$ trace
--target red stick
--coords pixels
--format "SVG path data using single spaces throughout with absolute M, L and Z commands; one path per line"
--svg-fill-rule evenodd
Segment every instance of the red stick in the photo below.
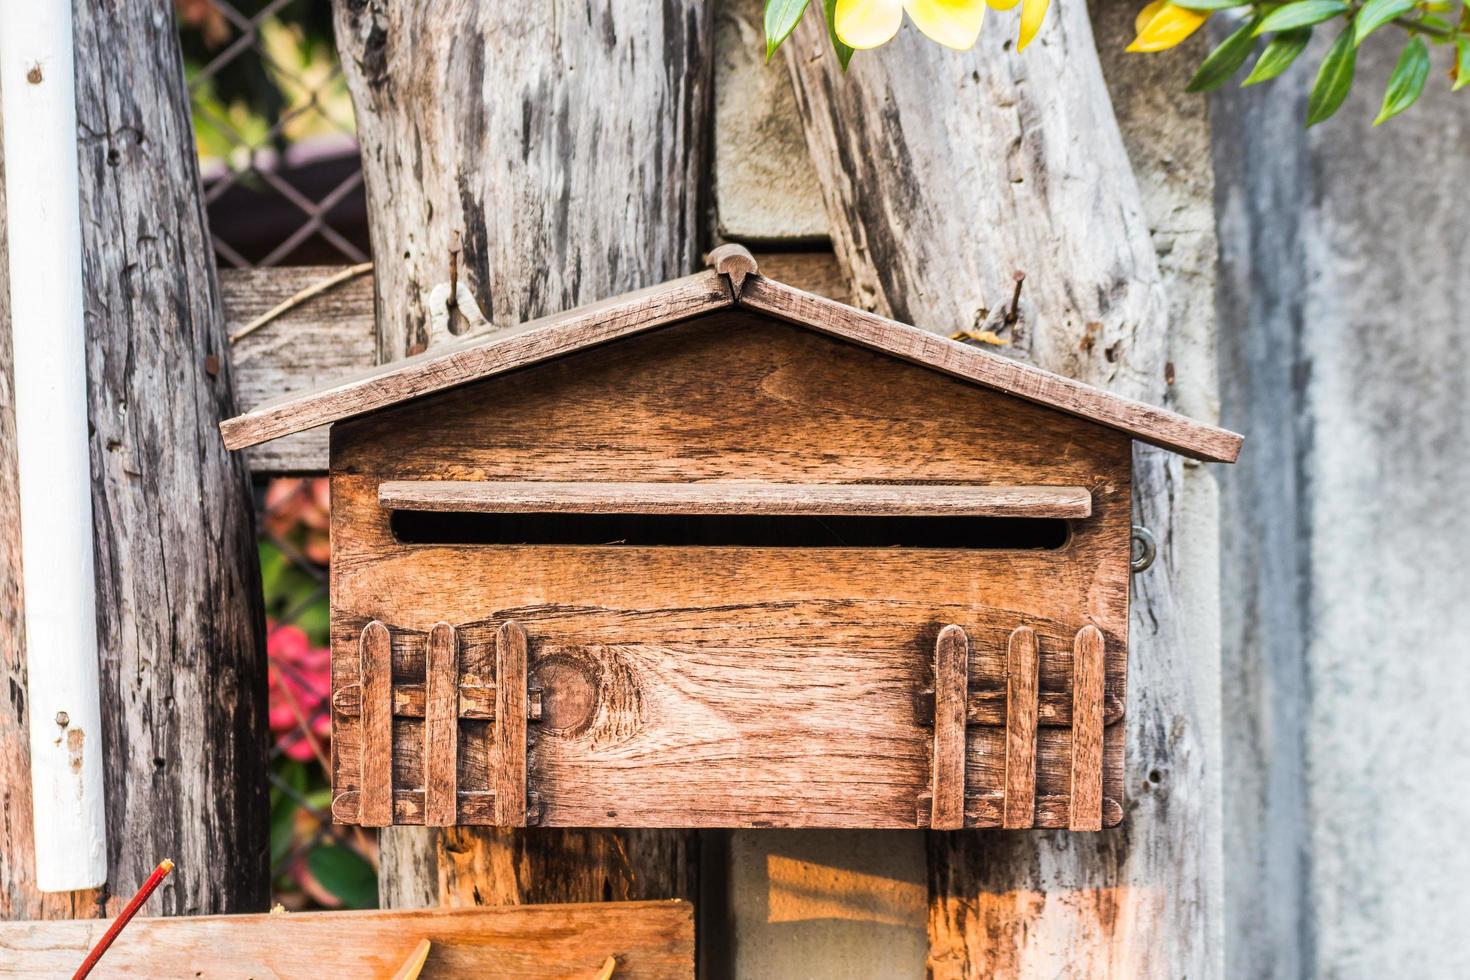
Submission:
M 154 870 L 131 900 L 127 904 L 86 958 L 73 976 L 72 980 L 82 980 L 87 977 L 100 959 L 128 923 L 174 867 L 174 862 L 165 858 Z

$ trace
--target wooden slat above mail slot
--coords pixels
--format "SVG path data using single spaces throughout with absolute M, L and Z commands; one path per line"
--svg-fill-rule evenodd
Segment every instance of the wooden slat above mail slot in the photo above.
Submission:
M 1092 492 L 1081 486 L 1032 486 L 872 484 L 799 484 L 748 482 L 675 483 L 512 481 L 387 481 L 379 486 L 379 504 L 388 509 L 441 512 L 690 514 L 697 515 L 928 516 L 980 516 L 1034 518 L 1084 518 L 1092 515 Z

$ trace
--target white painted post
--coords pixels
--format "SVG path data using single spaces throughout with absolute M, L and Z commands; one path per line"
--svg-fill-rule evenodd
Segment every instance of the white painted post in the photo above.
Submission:
M 72 12 L 70 0 L 0 0 L 0 88 L 3 104 L 14 381 L 28 677 L 28 696 L 37 882 L 41 891 L 66 891 L 100 886 L 107 877 L 83 307 Z

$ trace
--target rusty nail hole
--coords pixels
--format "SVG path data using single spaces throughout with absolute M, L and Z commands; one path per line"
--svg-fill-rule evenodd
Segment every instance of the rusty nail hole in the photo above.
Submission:
M 38 63 L 31 67 L 27 73 L 27 79 L 30 84 L 40 84 L 43 79 L 42 66 Z
M 70 723 L 69 714 L 65 711 L 59 711 L 55 716 L 55 721 L 58 726 L 65 727 Z
M 1163 781 L 1163 775 L 1161 771 L 1157 769 L 1149 771 L 1148 778 L 1149 782 L 1156 785 Z
M 204 359 L 204 368 L 206 372 L 210 377 L 214 377 L 218 375 L 220 368 L 220 362 L 217 355 L 209 354 Z

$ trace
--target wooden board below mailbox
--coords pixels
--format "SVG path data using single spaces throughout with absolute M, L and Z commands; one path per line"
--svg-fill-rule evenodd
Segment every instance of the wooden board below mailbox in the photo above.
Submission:
M 762 317 L 744 313 L 709 316 L 333 426 L 332 443 L 334 816 L 346 822 L 522 823 L 561 826 L 913 827 L 935 825 L 1092 827 L 1120 821 L 1128 598 L 1130 441 L 1124 434 Z M 854 547 L 778 521 L 876 521 L 917 499 L 920 512 L 890 519 L 975 521 L 951 547 L 927 524 L 917 542 L 897 533 L 894 545 Z M 617 511 L 633 486 L 658 526 L 579 541 L 564 522 Z M 429 634 L 452 628 L 459 694 L 429 721 L 429 655 Z M 1044 489 L 1030 516 L 984 516 L 985 488 Z M 713 499 L 715 514 L 755 515 L 755 522 L 684 528 Z M 962 630 L 966 656 L 935 659 L 944 627 Z M 1060 536 L 1023 544 L 1036 521 L 1067 521 Z M 407 532 L 394 521 L 424 511 L 439 522 Z M 387 648 L 362 641 L 386 629 Z M 450 792 L 452 813 L 429 805 Z
M 423 938 L 432 944 L 422 978 L 493 977 L 502 980 L 596 977 L 609 956 L 616 958 L 615 980 L 691 980 L 695 976 L 693 907 L 681 901 L 402 911 L 328 912 L 136 919 L 130 923 L 92 972 L 96 978 L 131 976 L 325 980 L 391 977 Z M 70 976 L 110 923 L 100 920 L 0 923 L 0 976 Z

